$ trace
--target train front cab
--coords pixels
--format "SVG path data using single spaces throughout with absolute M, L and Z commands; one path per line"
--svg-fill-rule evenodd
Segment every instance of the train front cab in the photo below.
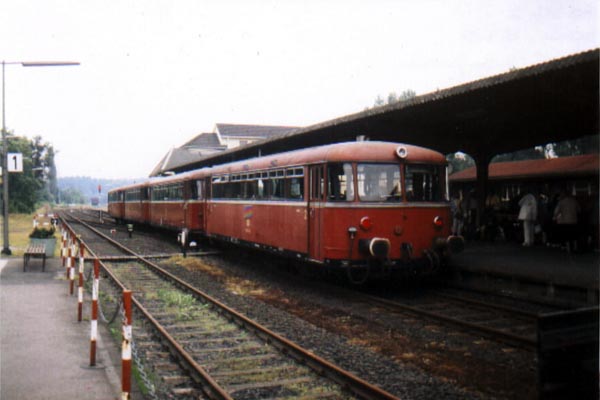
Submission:
M 310 166 L 309 172 L 309 201 L 308 205 L 309 225 L 309 254 L 311 259 L 348 270 L 368 270 L 368 273 L 397 271 L 413 273 L 433 270 L 439 266 L 452 248 L 459 250 L 461 238 L 450 238 L 450 214 L 447 196 L 445 165 L 439 162 L 430 164 L 341 162 Z
M 146 184 L 141 184 L 124 190 L 124 210 L 123 219 L 129 223 L 136 223 L 145 224 L 149 222 L 149 186 Z
M 108 213 L 118 222 L 122 221 L 125 215 L 124 192 L 123 190 L 113 190 L 108 192 Z

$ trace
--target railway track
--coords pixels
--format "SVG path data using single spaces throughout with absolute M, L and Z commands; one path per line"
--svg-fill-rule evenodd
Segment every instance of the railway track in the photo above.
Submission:
M 100 236 L 124 253 L 138 257 L 133 261 L 104 263 L 104 270 L 118 286 L 134 291 L 134 304 L 138 311 L 161 337 L 160 341 L 169 349 L 168 353 L 161 348 L 150 351 L 151 355 L 164 360 L 176 360 L 181 367 L 166 365 L 161 369 L 166 372 L 161 380 L 173 383 L 172 395 L 187 397 L 201 393 L 208 398 L 229 399 L 396 399 L 392 395 L 316 356 L 246 317 L 186 283 L 143 257 L 136 254 L 72 215 L 62 214 L 63 221 L 72 229 L 75 225 L 85 245 Z M 150 347 L 154 344 L 145 337 L 146 345 Z
M 396 313 L 403 313 L 407 312 L 463 328 L 469 331 L 484 335 L 489 338 L 521 347 L 530 350 L 535 350 L 537 343 L 537 313 L 526 311 L 455 295 L 445 294 L 434 294 L 418 300 L 408 302 L 388 299 L 372 295 L 362 294 L 364 301 Z
M 435 293 L 416 300 L 401 300 L 385 298 L 378 296 L 361 294 L 362 300 L 370 304 L 376 305 L 394 313 L 410 313 L 456 326 L 494 340 L 531 350 L 535 349 L 537 342 L 536 337 L 537 333 L 536 328 L 538 313 L 534 312 L 475 299 L 471 296 L 467 296 L 439 293 Z M 91 215 L 93 221 L 94 215 Z

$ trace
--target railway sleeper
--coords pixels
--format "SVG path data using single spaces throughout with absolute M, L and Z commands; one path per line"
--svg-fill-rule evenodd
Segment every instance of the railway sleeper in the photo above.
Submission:
M 150 359 L 169 359 L 171 355 L 169 352 L 163 351 L 147 351 L 146 353 L 146 357 Z
M 218 379 L 221 378 L 226 378 L 248 376 L 265 374 L 263 375 L 270 375 L 284 372 L 291 373 L 299 371 L 298 367 L 293 365 L 288 364 L 286 365 L 268 367 L 264 367 L 252 369 L 232 370 L 225 371 L 221 372 L 211 372 L 211 376 Z
M 212 354 L 227 353 L 243 353 L 264 351 L 264 344 L 254 343 L 250 345 L 245 344 L 240 346 L 224 347 L 220 347 L 205 349 L 192 348 L 191 352 L 195 355 L 199 356 Z M 193 347 L 198 343 L 195 341 L 188 341 L 186 342 L 180 342 L 184 347 L 187 345 L 193 345 L 189 347 Z
M 164 328 L 173 335 L 179 338 L 194 337 L 196 338 L 201 337 L 205 337 L 209 338 L 214 336 L 217 334 L 225 339 L 235 337 L 240 332 L 239 328 L 232 326 L 227 326 L 227 324 L 223 324 L 222 326 L 215 326 L 209 330 L 192 330 L 199 327 L 180 327 L 177 325 L 172 325 Z
M 215 337 L 211 338 L 201 339 L 196 338 L 194 343 L 199 345 L 218 344 L 227 344 L 229 343 L 234 346 L 243 344 L 248 342 L 249 339 L 247 335 L 241 334 L 240 335 L 227 337 Z M 179 340 L 179 335 L 178 338 Z
M 220 368 L 226 368 L 231 369 L 249 362 L 252 365 L 263 365 L 263 363 L 271 362 L 273 360 L 281 358 L 277 354 L 271 353 L 269 354 L 264 354 L 248 356 L 240 357 L 231 357 L 227 358 L 225 357 L 217 360 L 213 360 L 204 364 L 207 370 L 217 370 Z
M 167 330 L 169 331 L 174 330 L 182 330 L 182 331 L 194 329 L 199 329 L 203 328 L 203 323 L 202 321 L 194 320 L 190 320 L 192 321 L 180 322 L 173 324 L 167 325 L 169 324 L 164 324 L 163 327 Z M 207 333 L 211 331 L 209 331 L 203 330 L 205 331 L 195 331 L 201 334 Z
M 197 398 L 199 394 L 198 395 L 198 390 L 195 389 L 191 387 L 176 387 L 178 388 L 173 388 L 171 389 L 171 393 L 176 396 L 185 396 Z
M 153 369 L 159 371 L 176 371 L 180 369 L 181 368 L 177 365 L 171 362 L 165 361 L 167 362 L 157 362 L 153 364 Z
M 192 382 L 191 378 L 189 376 L 181 375 L 166 375 L 161 377 L 162 380 L 167 384 L 171 386 L 176 386 L 184 384 L 190 385 Z
M 314 378 L 310 377 L 301 377 L 297 378 L 276 381 L 263 382 L 242 384 L 236 385 L 225 386 L 225 390 L 231 395 L 246 391 L 252 390 L 263 389 L 276 389 L 276 388 L 294 385 L 303 384 L 314 382 Z

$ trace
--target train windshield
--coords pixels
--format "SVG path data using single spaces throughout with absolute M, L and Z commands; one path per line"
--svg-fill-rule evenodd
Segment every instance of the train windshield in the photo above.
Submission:
M 406 165 L 405 170 L 406 192 L 408 202 L 409 201 L 437 202 L 446 200 L 445 189 L 443 183 L 444 174 L 443 176 L 444 167 L 437 165 Z
M 402 189 L 400 175 L 400 166 L 397 164 L 357 164 L 357 177 L 358 193 L 360 201 L 366 201 L 370 202 L 377 201 L 401 201 Z
M 337 163 L 335 164 L 329 164 L 327 169 L 328 177 L 328 197 L 329 201 L 354 201 L 353 173 L 351 163 Z

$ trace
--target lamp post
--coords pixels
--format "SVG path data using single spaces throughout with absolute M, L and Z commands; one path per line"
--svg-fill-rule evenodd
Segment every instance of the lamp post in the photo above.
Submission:
M 8 62 L 3 60 L 2 63 L 2 163 L 2 178 L 3 194 L 2 198 L 3 212 L 3 248 L 1 253 L 7 255 L 11 254 L 9 243 L 9 184 L 8 161 L 7 157 L 8 151 L 5 111 L 5 69 L 6 65 L 20 65 L 24 67 L 42 67 L 65 66 L 76 66 L 81 64 L 77 62 L 54 62 L 50 61 L 34 62 L 25 62 L 21 61 L 13 62 Z

